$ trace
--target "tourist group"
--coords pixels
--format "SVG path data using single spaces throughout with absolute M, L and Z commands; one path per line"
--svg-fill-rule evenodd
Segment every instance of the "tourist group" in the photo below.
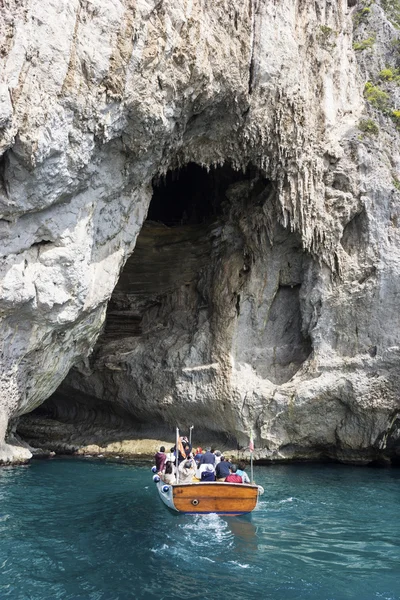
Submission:
M 250 483 L 250 479 L 248 475 L 245 471 L 245 462 L 240 462 L 236 465 L 219 451 L 209 447 L 204 450 L 198 446 L 194 452 L 190 441 L 185 437 L 179 438 L 178 444 L 171 448 L 169 453 L 165 453 L 165 447 L 161 446 L 159 451 L 154 455 L 156 470 L 159 476 L 166 484 L 187 483 L 195 483 L 200 481 L 209 482 L 215 481 L 233 483 Z

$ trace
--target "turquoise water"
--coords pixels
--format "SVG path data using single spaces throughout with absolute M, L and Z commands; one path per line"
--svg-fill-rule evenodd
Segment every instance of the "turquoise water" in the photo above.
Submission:
M 151 479 L 150 465 L 128 465 L 87 460 L 58 459 L 33 463 L 26 467 L 0 469 L 0 600 L 55 600 L 202 599 L 343 600 L 400 600 L 400 470 L 379 470 L 326 465 L 258 467 L 255 471 L 257 480 L 266 490 L 258 509 L 249 517 L 190 516 L 173 514 L 161 503 Z

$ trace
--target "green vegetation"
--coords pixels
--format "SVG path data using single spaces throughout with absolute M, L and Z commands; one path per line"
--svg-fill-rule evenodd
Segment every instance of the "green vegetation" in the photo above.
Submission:
M 397 128 L 400 129 L 400 110 L 392 110 L 390 115 L 392 119 L 396 125 Z
M 400 0 L 381 0 L 381 5 L 385 12 L 388 18 L 392 23 L 395 27 L 400 29 Z
M 386 81 L 399 83 L 400 81 L 400 70 L 397 68 L 391 69 L 393 68 L 388 67 L 384 69 L 379 73 L 379 75 L 380 79 Z
M 358 127 L 363 133 L 371 135 L 376 135 L 379 133 L 379 129 L 377 124 L 371 119 L 363 119 L 359 121 Z
M 392 97 L 394 91 L 393 84 L 400 85 L 400 67 L 396 65 L 396 56 L 394 56 L 393 64 L 388 64 L 385 68 L 381 70 L 377 79 L 373 81 L 366 81 L 364 89 L 364 98 L 369 105 L 391 119 L 395 126 L 400 132 L 400 110 Z M 400 30 L 400 0 L 380 0 L 377 4 L 383 9 L 388 19 Z M 354 22 L 355 27 L 366 21 L 369 17 L 374 0 L 361 0 L 359 3 L 359 10 L 355 13 Z M 375 121 L 369 118 L 360 120 L 358 126 L 359 130 L 365 135 L 378 135 L 379 131 L 379 127 Z M 372 32 L 368 32 L 369 37 L 363 40 L 354 43 L 352 48 L 356 51 L 362 51 L 373 48 L 376 40 L 376 34 Z M 400 35 L 395 39 L 391 41 L 393 46 L 400 53 Z M 400 180 L 394 177 L 394 185 L 400 192 Z M 398 64 L 398 56 L 396 51 L 397 59 Z M 383 89 L 379 86 L 382 85 Z
M 391 43 L 395 50 L 400 51 L 400 38 L 395 38 L 391 40 Z
M 383 112 L 387 112 L 388 107 L 389 95 L 377 86 L 373 85 L 369 80 L 365 85 L 364 90 L 364 96 L 368 103 L 375 108 L 380 110 Z
M 385 115 L 389 116 L 396 126 L 397 129 L 400 130 L 400 110 L 390 107 L 389 102 L 390 98 L 389 94 L 380 89 L 378 86 L 369 81 L 365 84 L 364 91 L 364 96 L 368 103 L 376 109 L 380 110 Z M 379 131 L 378 127 L 372 119 L 367 119 L 359 121 L 359 129 L 364 133 L 376 135 Z
M 393 177 L 393 184 L 396 189 L 400 191 L 400 181 L 395 177 Z
M 384 80 L 388 81 L 392 81 L 394 77 L 394 75 L 393 70 L 390 68 L 386 68 L 382 70 L 381 70 L 379 74 L 379 77 Z
M 363 22 L 365 22 L 371 11 L 372 10 L 368 7 L 364 7 L 355 14 L 354 19 L 354 26 L 357 27 Z
M 393 70 L 390 68 L 385 68 L 379 73 L 379 77 L 382 79 L 389 81 L 392 81 L 393 79 Z
M 328 37 L 333 33 L 333 29 L 328 26 L 322 25 L 320 27 L 320 32 L 323 36 Z
M 331 28 L 325 25 L 321 25 L 318 32 L 317 37 L 318 42 L 328 50 L 332 49 L 335 45 L 335 38 L 338 33 Z
M 371 36 L 366 39 L 359 42 L 355 42 L 353 45 L 353 49 L 356 51 L 362 51 L 366 49 L 372 49 L 373 46 L 376 40 L 376 34 L 372 34 Z

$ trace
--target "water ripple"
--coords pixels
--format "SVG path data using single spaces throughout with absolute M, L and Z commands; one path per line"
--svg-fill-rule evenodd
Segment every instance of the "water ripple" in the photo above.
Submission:
M 143 467 L 87 461 L 62 460 L 32 463 L 28 468 L 0 470 L 0 599 L 21 600 L 174 600 L 185 599 L 214 600 L 259 598 L 273 600 L 400 600 L 400 577 L 399 472 L 357 469 L 326 466 L 256 468 L 256 478 L 266 491 L 251 518 L 220 517 L 216 515 L 187 516 L 173 514 L 162 505 L 151 482 L 148 466 Z

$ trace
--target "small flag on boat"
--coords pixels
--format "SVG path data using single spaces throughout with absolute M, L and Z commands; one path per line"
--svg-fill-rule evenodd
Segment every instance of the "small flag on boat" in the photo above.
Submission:
M 254 444 L 253 435 L 253 431 L 251 431 L 250 436 L 249 448 L 250 452 L 253 452 L 254 450 Z

